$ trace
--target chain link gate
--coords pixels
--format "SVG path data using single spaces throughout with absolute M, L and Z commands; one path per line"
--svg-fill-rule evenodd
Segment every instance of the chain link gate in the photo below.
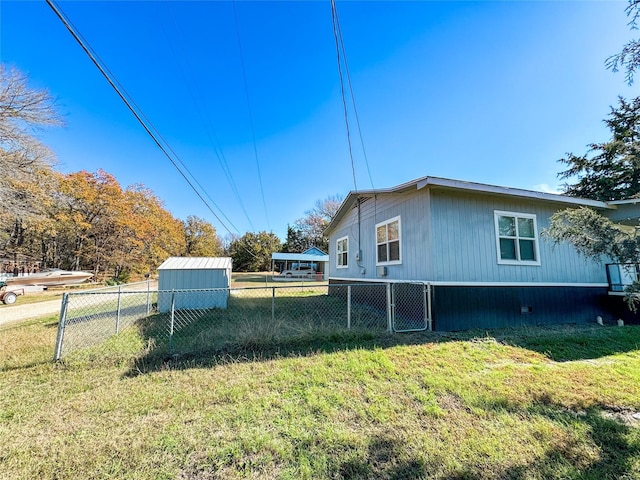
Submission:
M 394 332 L 406 332 L 423 331 L 430 327 L 430 315 L 428 307 L 428 301 L 429 291 L 428 286 L 422 283 L 392 283 L 392 320 Z

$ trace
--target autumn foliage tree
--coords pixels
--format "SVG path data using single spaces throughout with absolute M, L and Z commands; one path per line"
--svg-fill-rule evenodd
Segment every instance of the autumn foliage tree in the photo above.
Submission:
M 38 262 L 41 266 L 92 271 L 97 279 L 108 278 L 126 280 L 131 276 L 151 272 L 170 255 L 216 255 L 221 253 L 221 244 L 212 225 L 193 216 L 184 223 L 165 209 L 161 200 L 141 184 L 123 189 L 114 176 L 102 170 L 94 173 L 82 171 L 64 175 L 54 170 L 55 160 L 53 152 L 39 140 L 36 134 L 44 128 L 62 124 L 53 99 L 47 91 L 30 87 L 26 76 L 16 69 L 0 64 L 0 173 L 0 256 L 15 260 L 18 254 Z
M 182 254 L 185 249 L 185 236 L 183 224 L 164 209 L 162 202 L 148 189 L 141 185 L 134 185 L 124 190 L 110 173 L 100 170 L 94 173 L 83 171 L 60 176 L 55 204 L 50 210 L 48 219 L 37 224 L 33 229 L 34 245 L 42 244 L 42 259 L 46 265 L 75 270 L 90 270 L 98 278 L 106 277 L 125 281 L 133 274 L 141 275 L 152 271 L 169 256 Z
M 215 257 L 222 255 L 223 251 L 222 241 L 218 238 L 215 228 L 208 222 L 196 216 L 188 216 L 184 223 L 185 245 L 185 256 Z
M 328 253 L 328 239 L 325 235 L 324 232 L 330 221 L 337 211 L 342 201 L 342 197 L 338 195 L 334 195 L 328 197 L 323 200 L 317 200 L 313 207 L 305 212 L 305 216 L 297 220 L 294 225 L 288 229 L 287 240 L 286 244 L 290 250 L 298 249 L 305 250 L 314 246 Z

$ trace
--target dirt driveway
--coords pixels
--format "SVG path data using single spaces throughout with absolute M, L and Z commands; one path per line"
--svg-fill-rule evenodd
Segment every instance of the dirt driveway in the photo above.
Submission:
M 60 292 L 52 292 L 51 291 L 43 293 L 46 295 L 56 295 L 55 299 L 34 303 L 20 304 L 20 297 L 15 305 L 7 306 L 0 304 L 0 326 L 7 324 L 40 317 L 47 315 L 59 315 L 62 299 Z M 123 291 L 143 291 L 149 289 L 153 290 L 157 289 L 157 282 L 153 280 L 149 286 L 146 282 L 140 282 L 121 286 Z M 106 290 L 103 288 L 99 288 L 95 291 Z
M 59 314 L 61 306 L 61 298 L 57 298 L 59 299 L 29 304 L 19 304 L 19 299 L 17 304 L 10 306 L 4 306 L 0 307 L 0 326 L 10 323 L 41 317 L 47 315 Z

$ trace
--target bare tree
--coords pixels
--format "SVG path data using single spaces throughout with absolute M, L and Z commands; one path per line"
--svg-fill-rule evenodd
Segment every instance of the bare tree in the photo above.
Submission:
M 295 222 L 293 231 L 299 237 L 305 249 L 310 247 L 315 246 L 324 251 L 328 251 L 328 238 L 323 234 L 330 221 L 337 211 L 340 206 L 343 199 L 340 195 L 333 195 L 321 200 L 316 201 L 313 208 L 305 212 L 305 217 L 299 219 Z
M 46 202 L 47 193 L 55 177 L 52 169 L 55 159 L 52 151 L 37 138 L 37 133 L 46 127 L 64 124 L 55 107 L 55 101 L 46 90 L 30 88 L 26 76 L 17 69 L 0 64 L 0 173 L 0 226 L 0 247 L 5 249 L 12 243 L 16 245 L 20 243 L 20 238 L 16 237 L 16 232 L 22 231 L 22 224 L 24 220 L 32 217 L 41 211 Z

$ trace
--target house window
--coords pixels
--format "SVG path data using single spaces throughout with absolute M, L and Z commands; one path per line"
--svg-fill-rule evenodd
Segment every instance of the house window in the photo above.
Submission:
M 337 239 L 337 268 L 348 268 L 348 238 L 347 236 Z
M 400 217 L 398 216 L 376 225 L 377 265 L 392 264 L 401 264 L 401 228 Z
M 502 264 L 521 265 L 540 265 L 538 243 L 536 216 L 532 214 L 527 214 L 497 211 L 494 211 L 497 245 L 498 263 Z

